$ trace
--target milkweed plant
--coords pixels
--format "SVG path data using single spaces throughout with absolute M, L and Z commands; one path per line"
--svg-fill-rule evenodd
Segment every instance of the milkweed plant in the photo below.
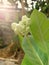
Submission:
M 11 25 L 12 29 L 15 33 L 19 35 L 19 33 L 22 37 L 23 35 L 23 38 L 21 42 L 22 49 L 24 50 L 25 55 L 22 61 L 21 65 L 49 65 L 49 20 L 46 16 L 46 15 L 41 12 L 40 12 L 35 9 L 32 13 L 29 19 L 26 15 L 22 16 L 22 20 L 20 21 L 18 22 L 20 23 L 12 23 Z M 29 35 L 28 32 L 32 33 Z M 28 35 L 27 36 L 27 34 L 28 34 Z M 21 38 L 21 37 L 20 36 L 20 38 Z

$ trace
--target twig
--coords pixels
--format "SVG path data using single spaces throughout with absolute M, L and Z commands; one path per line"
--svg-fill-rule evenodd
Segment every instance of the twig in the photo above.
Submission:
M 1 58 L 0 56 L 0 60 L 5 61 L 16 62 L 17 64 L 19 60 L 12 59 L 8 58 L 10 59 L 6 58 Z

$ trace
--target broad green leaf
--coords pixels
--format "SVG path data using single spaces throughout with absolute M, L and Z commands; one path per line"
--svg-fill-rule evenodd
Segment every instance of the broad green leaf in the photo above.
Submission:
M 42 51 L 39 47 L 35 41 L 34 41 L 32 36 L 27 36 L 29 37 L 25 37 L 22 44 L 22 47 L 25 53 L 25 55 L 21 65 L 48 65 L 48 58 L 47 54 Z
M 31 63 L 33 62 L 31 60 L 30 62 L 30 58 L 29 60 L 28 55 L 25 55 L 23 61 L 21 65 L 35 65 Z
M 22 43 L 22 47 L 25 53 L 25 55 L 21 65 L 49 65 L 49 19 L 47 19 L 47 17 L 42 13 L 36 10 L 35 9 L 31 15 L 31 26 L 30 24 L 31 35 L 29 36 L 25 36 Z
M 47 43 L 49 46 L 49 21 L 46 16 L 42 13 L 36 10 L 35 9 L 31 15 L 31 25 L 30 26 L 31 32 L 33 36 L 33 37 L 37 44 L 43 51 L 44 52 L 48 53 Z

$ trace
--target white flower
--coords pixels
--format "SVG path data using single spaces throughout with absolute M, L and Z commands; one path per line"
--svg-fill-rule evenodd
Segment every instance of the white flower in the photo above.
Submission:
M 16 23 L 12 23 L 11 26 L 13 31 L 17 26 L 17 24 Z
M 18 33 L 19 25 L 20 24 L 14 23 L 11 24 L 12 30 L 14 30 L 15 33 Z
M 28 18 L 25 14 L 22 18 L 22 23 L 25 25 L 29 25 L 30 23 L 30 18 Z
M 29 18 L 25 15 L 23 16 L 21 21 L 18 22 L 20 23 L 12 23 L 11 27 L 12 25 L 12 28 L 16 34 L 20 34 L 25 35 L 29 32 L 29 28 L 30 22 L 30 18 Z

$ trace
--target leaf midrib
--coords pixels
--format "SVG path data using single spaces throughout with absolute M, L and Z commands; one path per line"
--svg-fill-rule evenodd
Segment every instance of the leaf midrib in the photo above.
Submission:
M 31 45 L 29 39 L 27 37 L 27 40 L 30 46 L 30 48 L 33 47 L 31 48 L 35 50 L 34 51 L 41 64 L 42 65 L 44 65 L 38 54 L 34 48 L 33 45 Z

